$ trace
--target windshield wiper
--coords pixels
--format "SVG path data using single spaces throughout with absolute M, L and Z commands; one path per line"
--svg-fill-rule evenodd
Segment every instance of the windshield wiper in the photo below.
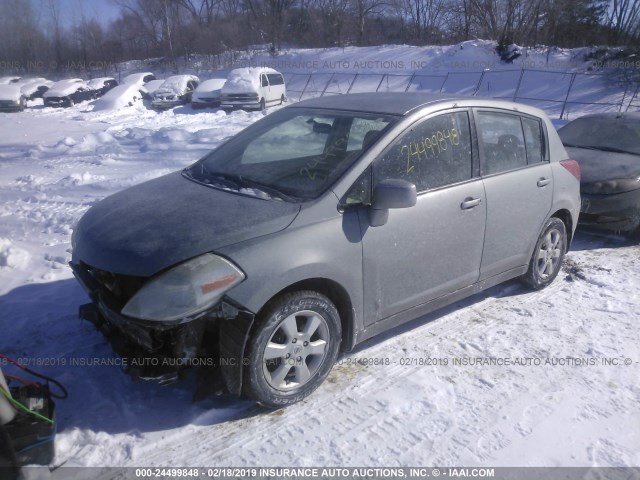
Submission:
M 202 178 L 198 180 L 206 184 L 210 184 L 214 181 L 221 184 L 222 187 L 231 188 L 235 190 L 240 190 L 241 186 L 237 180 L 235 175 L 232 175 L 220 172 L 210 172 L 205 166 L 204 162 L 200 163 Z
M 247 192 L 241 192 L 243 188 L 248 189 L 252 189 L 264 195 L 253 195 L 259 198 L 269 197 L 270 198 L 276 197 L 286 201 L 293 202 L 299 201 L 299 199 L 286 194 L 270 186 L 265 185 L 257 181 L 242 176 L 238 174 L 233 174 L 221 172 L 212 172 L 208 170 L 202 162 L 201 165 L 201 176 L 205 179 L 203 183 L 211 185 L 215 182 L 221 184 L 221 186 L 231 188 L 241 193 L 249 193 Z
M 242 183 L 244 187 L 256 189 L 261 191 L 267 194 L 272 197 L 276 197 L 289 202 L 296 202 L 300 200 L 298 197 L 292 196 L 281 191 L 271 186 L 263 184 L 255 180 L 237 175 L 237 179 Z

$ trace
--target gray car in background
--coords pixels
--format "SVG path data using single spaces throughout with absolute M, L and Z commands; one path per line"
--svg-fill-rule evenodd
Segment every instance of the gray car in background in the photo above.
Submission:
M 631 112 L 624 114 L 613 112 L 586 115 L 567 124 L 558 131 L 560 137 L 571 156 L 579 162 L 581 169 L 581 189 L 582 203 L 580 223 L 587 226 L 631 234 L 640 234 L 640 112 Z
M 496 100 L 417 93 L 336 95 L 296 103 L 264 117 L 186 169 L 116 193 L 89 209 L 74 230 L 72 268 L 93 302 L 81 308 L 81 315 L 109 332 L 112 339 L 125 339 L 142 355 L 178 359 L 178 365 L 201 365 L 203 356 L 217 356 L 228 389 L 274 408 L 304 399 L 326 378 L 341 350 L 348 351 L 361 342 L 395 326 L 507 280 L 520 277 L 536 290 L 554 281 L 573 235 L 580 208 L 578 164 L 569 157 L 548 118 L 537 108 Z

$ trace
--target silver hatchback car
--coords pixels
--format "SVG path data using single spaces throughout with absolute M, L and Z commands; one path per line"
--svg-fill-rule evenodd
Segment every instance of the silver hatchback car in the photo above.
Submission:
M 533 107 L 495 100 L 416 93 L 330 96 L 297 103 L 266 116 L 186 169 L 127 189 L 103 200 L 88 211 L 74 230 L 72 268 L 93 302 L 81 307 L 81 317 L 89 319 L 155 365 L 200 365 L 213 358 L 229 391 L 251 397 L 267 407 L 278 407 L 297 402 L 315 390 L 327 376 L 339 353 L 385 330 L 507 280 L 521 276 L 532 288 L 543 288 L 555 279 L 576 227 L 580 206 L 578 163 L 570 159 L 545 113 Z

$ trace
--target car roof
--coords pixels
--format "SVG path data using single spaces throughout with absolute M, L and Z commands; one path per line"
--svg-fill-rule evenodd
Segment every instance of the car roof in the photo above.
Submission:
M 524 104 L 503 100 L 483 97 L 436 93 L 418 92 L 388 92 L 378 93 L 373 92 L 369 93 L 343 94 L 318 97 L 292 104 L 289 108 L 303 107 L 380 114 L 403 116 L 429 105 L 442 104 L 444 108 L 455 106 L 458 101 L 461 107 L 490 108 L 497 108 L 530 115 L 542 118 L 547 118 L 546 114 L 539 108 Z
M 90 78 L 89 82 L 94 82 L 96 83 L 105 81 L 116 80 L 112 77 L 99 77 L 91 79 Z
M 503 101 L 451 94 L 416 92 L 393 92 L 375 93 L 360 93 L 344 95 L 334 95 L 319 97 L 295 103 L 291 107 L 321 108 L 335 110 L 344 110 L 394 115 L 405 115 L 412 111 L 431 104 L 442 103 L 458 100 L 463 100 L 467 103 L 471 102 L 475 106 L 481 106 L 526 110 L 526 106 Z

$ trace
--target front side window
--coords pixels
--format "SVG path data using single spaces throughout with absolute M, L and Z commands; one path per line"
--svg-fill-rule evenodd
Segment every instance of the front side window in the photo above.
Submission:
M 476 124 L 478 128 L 479 144 L 483 154 L 484 161 L 482 172 L 485 176 L 527 166 L 527 156 L 523 131 L 520 116 L 506 113 L 490 112 L 476 112 Z
M 281 74 L 268 74 L 267 76 L 270 85 L 280 85 L 284 84 L 284 80 Z
M 269 85 L 266 75 L 262 74 L 264 75 L 261 75 L 261 86 L 265 87 Z
M 403 179 L 415 184 L 418 192 L 424 191 L 467 180 L 472 177 L 472 151 L 468 112 L 456 112 L 436 116 L 412 127 L 404 134 L 375 162 L 374 173 L 374 184 L 386 179 Z
M 319 196 L 355 162 L 366 148 L 365 139 L 369 131 L 374 131 L 377 136 L 394 121 L 393 117 L 354 112 L 330 112 L 323 110 L 297 108 L 280 110 L 266 117 L 245 130 L 189 168 L 184 172 L 189 178 L 216 187 L 235 189 L 242 193 L 246 189 L 254 188 L 281 195 L 284 199 L 311 199 Z

